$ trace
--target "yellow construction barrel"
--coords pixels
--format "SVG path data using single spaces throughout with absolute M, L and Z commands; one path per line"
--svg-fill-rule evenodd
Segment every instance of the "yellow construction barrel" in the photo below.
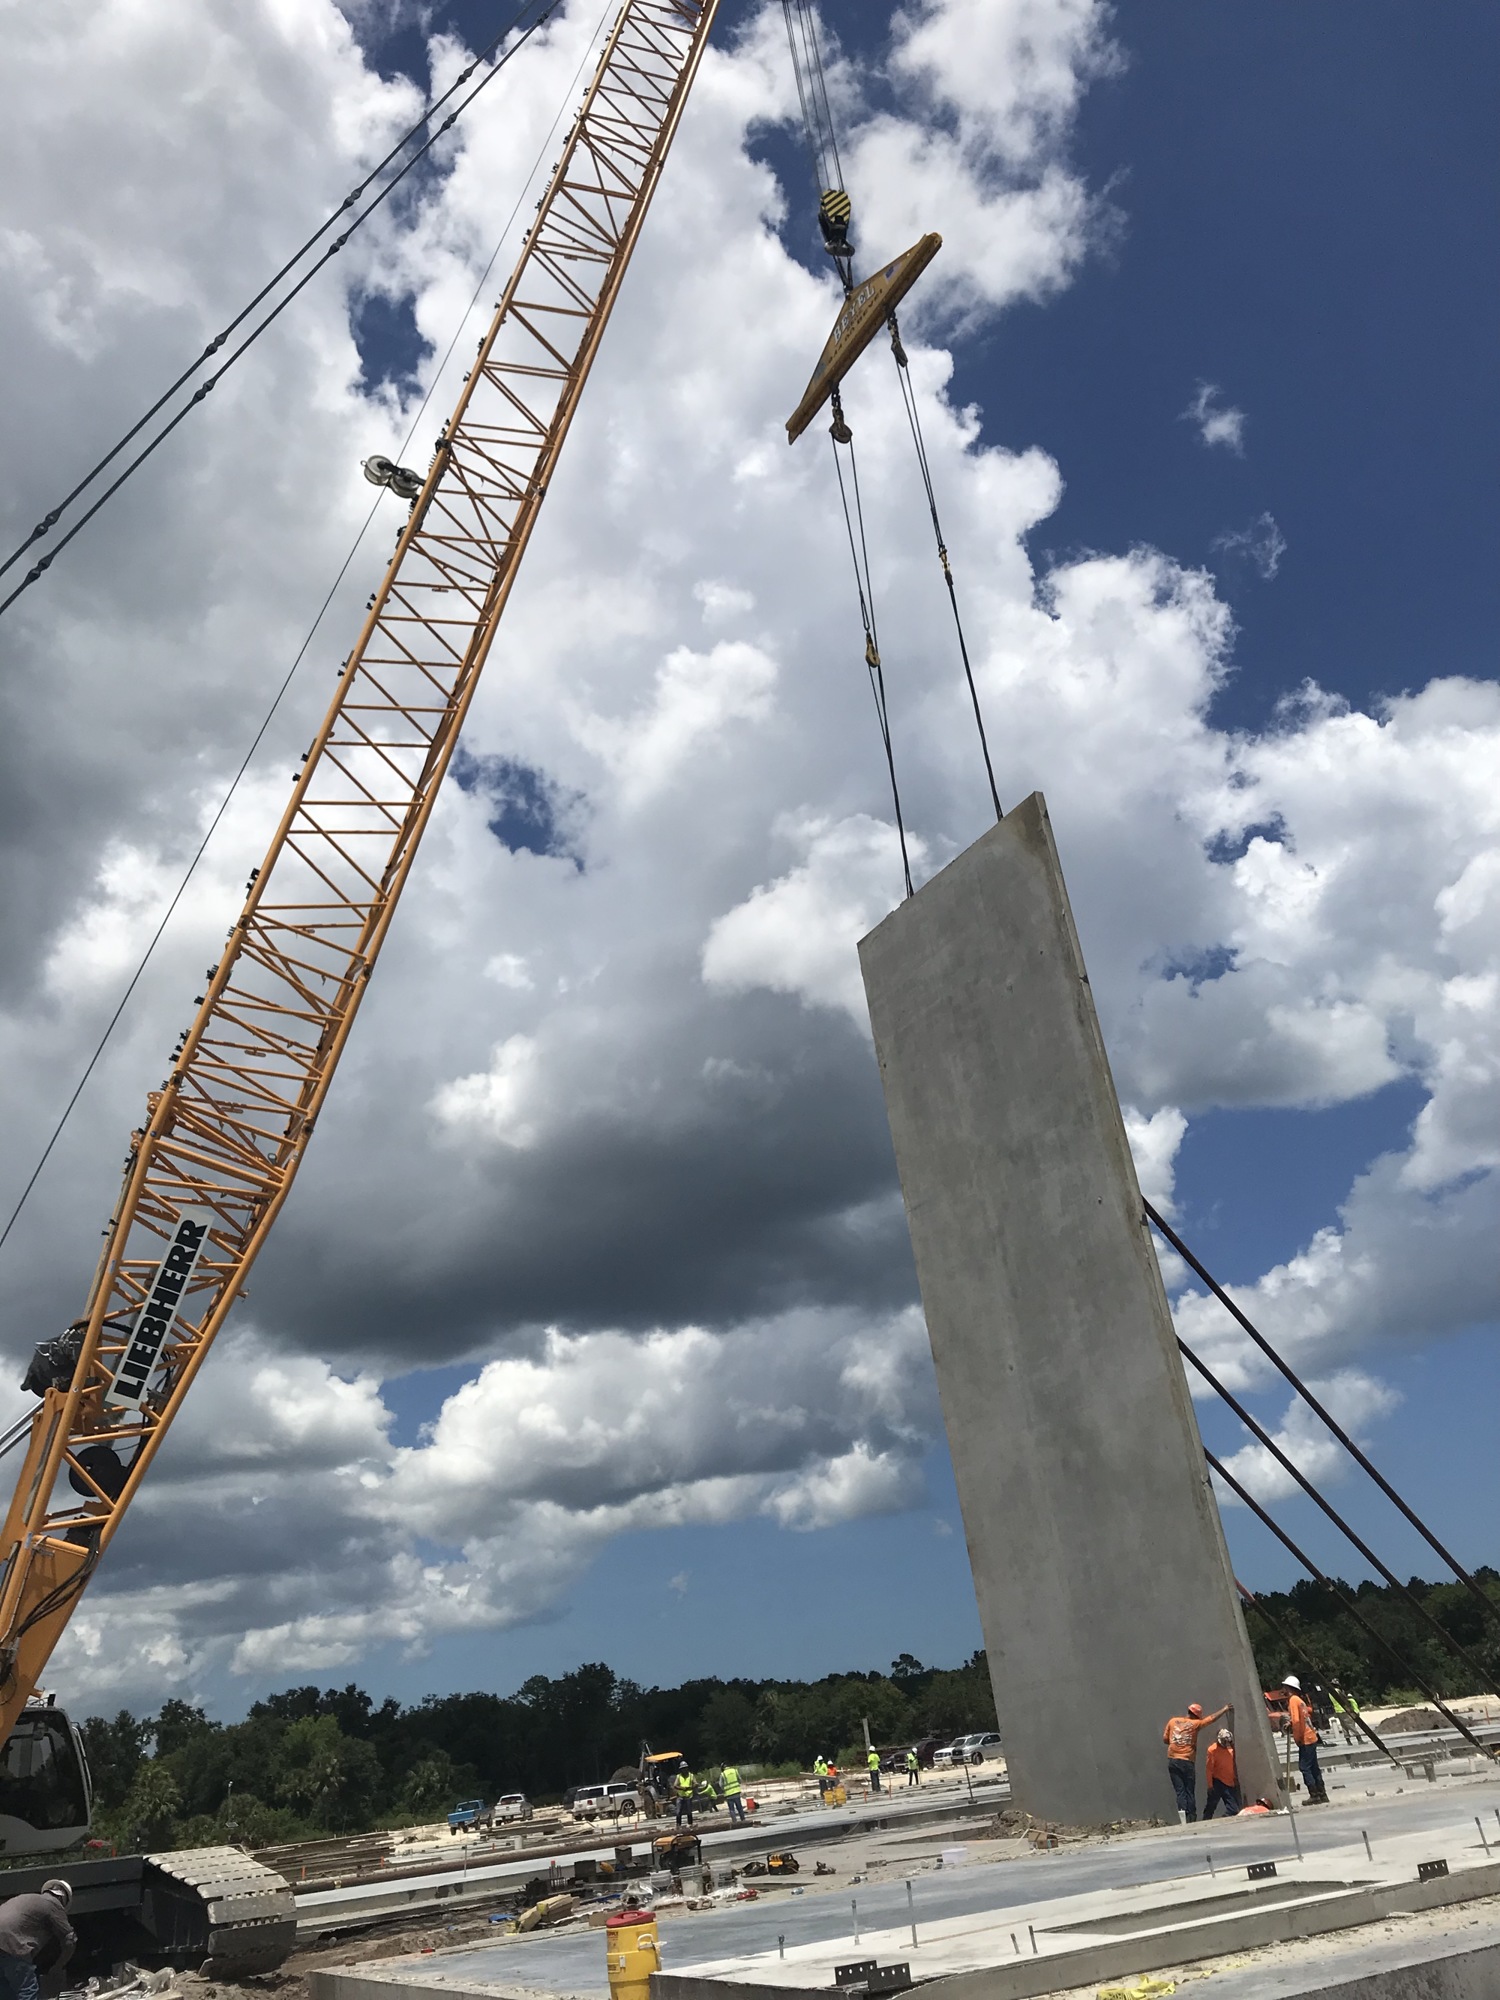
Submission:
M 657 1926 L 654 1911 L 624 1908 L 608 1917 L 606 1923 L 607 1975 L 611 2000 L 649 2000 L 649 1982 L 652 1974 L 660 1969 Z

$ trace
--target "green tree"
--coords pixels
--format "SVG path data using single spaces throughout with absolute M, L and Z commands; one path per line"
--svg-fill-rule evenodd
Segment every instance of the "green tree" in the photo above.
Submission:
M 715 1690 L 700 1713 L 698 1724 L 700 1754 L 719 1762 L 743 1760 L 751 1749 L 757 1711 L 749 1698 L 738 1688 L 722 1687 Z
M 169 1768 L 157 1758 L 141 1761 L 114 1827 L 118 1843 L 128 1852 L 168 1850 L 175 1845 L 175 1820 L 181 1806 L 180 1790 Z
M 150 1733 L 149 1725 L 138 1720 L 127 1711 L 121 1710 L 112 1722 L 99 1717 L 90 1717 L 81 1725 L 97 1806 L 103 1810 L 118 1808 L 128 1795 L 144 1755 L 144 1745 Z

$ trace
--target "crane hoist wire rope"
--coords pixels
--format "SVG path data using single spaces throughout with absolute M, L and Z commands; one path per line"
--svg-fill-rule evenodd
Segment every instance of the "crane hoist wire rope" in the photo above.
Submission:
M 563 0 L 542 0 L 541 11 L 510 47 L 502 51 L 472 91 L 433 130 L 374 197 L 167 422 L 0 603 L 2 615 L 47 573 L 53 562 L 204 400 L 212 390 L 411 174 L 441 138 L 560 6 Z M 518 26 L 537 0 L 528 0 L 511 21 L 463 71 L 446 93 L 432 102 L 388 155 L 320 226 L 215 339 L 55 507 L 35 526 L 28 537 L 0 565 L 0 575 L 8 571 L 59 519 L 224 344 L 227 339 L 274 290 L 430 120 L 432 113 L 450 100 L 487 54 Z
M 853 210 L 845 186 L 815 11 L 809 0 L 783 0 L 783 10 L 806 145 L 818 190 L 818 220 L 825 247 L 838 270 L 846 301 L 854 293 L 853 248 L 847 238 Z M 879 650 L 875 602 L 852 431 L 845 417 L 837 381 L 831 391 L 831 439 L 864 636 L 865 654 L 890 783 L 906 896 L 914 894 L 906 829 L 900 798 L 883 664 Z M 942 526 L 915 393 L 893 305 L 887 317 L 899 385 L 955 627 L 965 680 L 975 720 L 988 787 L 997 820 L 1003 816 L 983 714 L 963 624 L 954 576 Z M 849 475 L 846 482 L 841 448 L 849 457 Z M 851 518 L 850 490 L 855 498 Z
M 244 778 L 383 502 L 380 496 L 367 513 L 262 720 L 171 897 L 0 1232 L 0 1251 L 8 1240 L 82 1094 Z M 489 282 L 492 270 L 592 55 L 616 1 L 608 0 L 489 258 L 397 451 L 403 459 L 428 409 L 462 335 Z M 0 1457 L 4 1456 L 31 1422 L 28 1415 L 0 1437 Z

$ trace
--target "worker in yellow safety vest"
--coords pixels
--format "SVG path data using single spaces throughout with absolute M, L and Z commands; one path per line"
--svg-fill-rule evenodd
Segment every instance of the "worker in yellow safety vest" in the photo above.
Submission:
M 731 1823 L 744 1823 L 746 1817 L 741 1792 L 741 1780 L 738 1768 L 732 1764 L 725 1764 L 722 1769 L 721 1779 L 724 1797 L 729 1811 Z
M 827 1792 L 829 1766 L 825 1756 L 819 1754 L 814 1761 L 813 1769 L 820 1793 Z
M 906 1752 L 905 1765 L 907 1774 L 908 1786 L 919 1785 L 920 1780 L 919 1776 L 920 1766 L 919 1759 L 915 1748 L 911 1748 Z
M 674 1786 L 676 1798 L 676 1824 L 680 1827 L 685 1820 L 690 1827 L 693 1822 L 693 1803 L 695 1787 L 693 1775 L 684 1761 L 679 1767 Z
M 880 1793 L 881 1759 L 879 1753 L 873 1747 L 868 1750 L 866 1760 L 872 1796 Z

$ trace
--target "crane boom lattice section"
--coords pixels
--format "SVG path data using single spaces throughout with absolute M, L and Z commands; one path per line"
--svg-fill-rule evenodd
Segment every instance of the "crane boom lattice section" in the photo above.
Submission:
M 624 0 L 527 238 L 276 833 L 174 1065 L 134 1143 L 90 1299 L 79 1359 L 68 1386 L 48 1390 L 37 1413 L 0 1548 L 0 1741 L 23 1706 L 85 1583 L 119 1523 L 285 1198 L 304 1152 L 437 794 L 702 55 L 719 0 Z

